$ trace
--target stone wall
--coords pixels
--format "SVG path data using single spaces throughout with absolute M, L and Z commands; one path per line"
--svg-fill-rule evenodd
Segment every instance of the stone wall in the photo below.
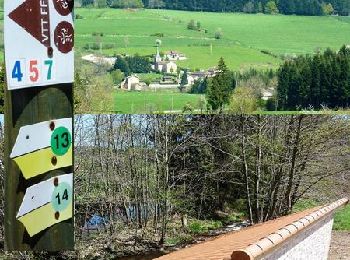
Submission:
M 330 214 L 309 226 L 295 235 L 291 237 L 275 248 L 270 252 L 263 256 L 259 259 L 268 259 L 275 260 L 273 259 L 286 260 L 298 259 L 317 260 L 327 260 L 331 241 L 331 235 L 333 223 L 333 214 Z

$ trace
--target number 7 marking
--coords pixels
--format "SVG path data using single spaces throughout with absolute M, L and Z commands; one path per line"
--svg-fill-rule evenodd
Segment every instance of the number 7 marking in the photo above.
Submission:
M 47 80 L 51 80 L 52 78 L 52 70 L 53 60 L 47 60 L 43 63 L 46 65 L 50 67 L 48 67 Z

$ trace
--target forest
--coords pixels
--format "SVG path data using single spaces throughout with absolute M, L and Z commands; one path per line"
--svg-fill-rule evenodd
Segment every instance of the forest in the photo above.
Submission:
M 76 115 L 75 120 L 75 220 L 76 252 L 44 253 L 7 253 L 7 257 L 47 259 L 54 256 L 65 259 L 88 258 L 113 258 L 140 254 L 156 256 L 195 242 L 202 236 L 209 236 L 228 226 L 243 227 L 286 215 L 296 210 L 306 201 L 323 204 L 340 197 L 348 192 L 350 160 L 349 147 L 350 127 L 348 117 L 299 115 L 287 116 L 208 115 L 204 116 L 162 115 Z M 4 200 L 0 195 L 0 223 L 4 220 Z M 4 167 L 0 166 L 0 192 L 3 193 Z M 5 234 L 0 224 L 0 255 L 3 244 L 2 239 Z M 3 159 L 3 137 L 1 133 L 0 150 Z
M 281 67 L 278 72 L 277 101 L 279 110 L 289 110 L 331 108 L 346 108 L 350 106 L 350 48 L 343 46 L 337 53 L 329 49 L 323 53 L 319 53 L 313 56 L 299 56 L 298 58 L 286 61 Z
M 193 11 L 226 12 L 264 13 L 274 13 L 304 15 L 309 15 L 313 16 L 335 14 L 346 16 L 350 15 L 350 2 L 347 0 L 285 0 L 242 0 L 180 0 L 129 0 L 125 1 L 117 0 L 81 0 L 80 5 L 85 6 L 89 6 L 120 8 L 159 8 L 180 10 Z
M 342 182 L 348 177 L 349 163 L 349 120 L 343 117 L 321 116 L 239 116 L 217 115 L 208 116 L 118 115 L 89 115 L 76 117 L 76 211 L 76 225 L 80 228 L 76 235 L 85 243 L 89 243 L 89 238 L 95 235 L 84 232 L 84 226 L 91 217 L 97 215 L 106 219 L 106 227 L 100 230 L 101 247 L 108 245 L 104 251 L 122 254 L 121 249 L 130 243 L 141 249 L 144 244 L 162 247 L 191 241 L 195 235 L 208 229 L 208 225 L 213 228 L 246 220 L 249 224 L 259 223 L 291 213 L 295 205 L 301 200 L 306 198 L 329 199 L 330 194 L 323 192 L 339 181 L 337 189 L 331 192 L 336 197 L 346 189 Z M 119 241 L 115 247 L 111 241 Z

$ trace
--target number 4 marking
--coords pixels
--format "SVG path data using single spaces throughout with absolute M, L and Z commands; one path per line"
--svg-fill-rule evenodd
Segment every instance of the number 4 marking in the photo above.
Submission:
M 48 66 L 47 80 L 51 80 L 52 78 L 52 72 L 53 60 L 45 60 L 44 64 L 47 66 Z
M 21 63 L 20 61 L 16 61 L 14 67 L 12 71 L 12 79 L 17 79 L 18 82 L 21 82 L 23 77 L 23 74 L 21 70 Z
M 67 189 L 65 189 L 62 197 L 62 200 L 67 200 L 68 202 L 69 198 Z M 56 197 L 54 198 L 57 198 L 58 205 L 62 204 L 61 203 L 60 193 L 57 193 Z

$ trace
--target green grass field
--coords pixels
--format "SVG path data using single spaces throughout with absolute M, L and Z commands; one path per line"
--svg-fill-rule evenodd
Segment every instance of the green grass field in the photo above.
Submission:
M 334 225 L 333 229 L 336 230 L 345 230 L 349 231 L 350 229 L 350 204 L 343 209 L 340 210 L 335 214 Z
M 107 9 L 82 9 L 78 8 L 75 12 L 84 18 L 76 20 L 76 45 L 80 51 L 85 45 L 100 42 L 104 44 L 114 44 L 114 48 L 102 51 L 106 54 L 126 53 L 131 55 L 137 53 L 144 55 L 153 54 L 155 50 L 155 41 L 158 37 L 152 35 L 159 33 L 165 34 L 162 39 L 162 51 L 175 50 L 185 53 L 189 59 L 180 63 L 180 66 L 193 69 L 208 68 L 216 65 L 220 57 L 224 57 L 230 67 L 234 69 L 252 67 L 275 67 L 279 64 L 280 60 L 260 52 L 266 50 L 276 55 L 287 54 L 300 54 L 313 53 L 317 48 L 324 49 L 328 47 L 338 49 L 344 44 L 350 44 L 350 17 L 316 17 L 257 15 L 230 13 L 217 13 L 189 12 L 165 10 L 129 10 Z M 207 29 L 208 33 L 190 30 L 187 29 L 187 23 L 192 19 L 200 22 L 203 29 Z M 214 39 L 215 32 L 220 27 L 223 32 L 223 38 L 219 40 Z M 93 36 L 94 33 L 103 33 L 103 36 Z
M 350 229 L 350 205 L 347 205 L 347 206 L 336 211 L 335 214 L 333 229 L 336 230 L 349 231 Z M 304 200 L 300 200 L 295 206 L 294 205 L 293 212 L 299 212 L 319 206 L 323 206 L 323 204 L 316 201 L 315 200 L 303 199 Z
M 163 91 L 151 92 L 153 91 L 137 92 L 117 91 L 115 98 L 115 109 L 117 113 L 130 114 L 135 114 L 155 112 L 168 112 L 175 111 L 182 112 L 184 106 L 188 105 L 195 109 L 199 109 L 202 95 L 196 95 L 184 93 L 177 92 L 176 90 L 172 91 L 168 90 L 161 90 Z
M 288 55 L 312 53 L 317 49 L 323 50 L 327 48 L 338 49 L 344 44 L 350 44 L 350 17 L 311 17 L 272 15 L 254 15 L 235 13 L 217 13 L 189 12 L 166 10 L 131 10 L 109 9 L 92 9 L 76 8 L 75 13 L 83 18 L 75 21 L 76 29 L 75 40 L 76 50 L 80 55 L 99 51 L 83 48 L 87 45 L 100 44 L 111 48 L 102 49 L 102 53 L 106 55 L 126 54 L 131 55 L 137 53 L 141 55 L 150 55 L 155 53 L 155 40 L 162 39 L 161 51 L 175 50 L 184 53 L 189 59 L 177 63 L 180 67 L 193 69 L 205 69 L 216 66 L 220 57 L 224 57 L 227 64 L 232 70 L 239 70 L 253 67 L 261 69 L 268 68 L 277 68 L 281 62 L 280 55 Z M 115 97 L 116 111 L 122 113 L 146 113 L 150 111 L 181 111 L 188 102 L 195 109 L 199 109 L 200 96 L 179 93 L 175 90 L 171 92 L 151 92 L 139 93 L 117 92 Z M 202 31 L 187 30 L 187 24 L 192 19 L 201 23 Z M 223 37 L 219 40 L 215 40 L 215 32 L 219 27 L 223 31 Z M 156 34 L 163 34 L 165 37 L 157 37 Z M 273 55 L 263 54 L 268 52 Z
M 238 70 L 253 67 L 261 69 L 268 68 L 277 68 L 281 62 L 280 55 L 304 54 L 312 53 L 317 49 L 323 50 L 328 47 L 336 50 L 344 44 L 350 44 L 350 17 L 311 17 L 255 14 L 190 12 L 166 10 L 132 10 L 75 8 L 75 14 L 84 18 L 75 20 L 75 35 L 76 57 L 80 60 L 80 55 L 99 51 L 83 48 L 100 42 L 104 46 L 110 45 L 110 48 L 101 50 L 105 55 L 126 54 L 132 55 L 136 53 L 143 55 L 150 55 L 155 53 L 155 39 L 162 39 L 161 51 L 175 50 L 184 53 L 189 59 L 177 63 L 180 67 L 193 69 L 205 69 L 216 66 L 220 57 L 224 57 L 225 61 L 232 70 Z M 129 93 L 117 92 L 115 99 L 117 112 L 144 113 L 150 110 L 164 111 L 173 110 L 182 110 L 184 105 L 190 102 L 195 109 L 199 109 L 200 96 L 177 93 L 173 90 L 172 93 L 166 92 L 150 93 Z M 187 30 L 187 24 L 192 19 L 201 22 L 202 31 Z M 214 36 L 219 27 L 223 31 L 223 38 L 217 41 Z M 162 33 L 164 37 L 153 36 Z M 0 40 L 3 33 L 0 29 Z M 1 27 L 4 20 L 0 20 Z M 268 52 L 274 55 L 263 54 Z

